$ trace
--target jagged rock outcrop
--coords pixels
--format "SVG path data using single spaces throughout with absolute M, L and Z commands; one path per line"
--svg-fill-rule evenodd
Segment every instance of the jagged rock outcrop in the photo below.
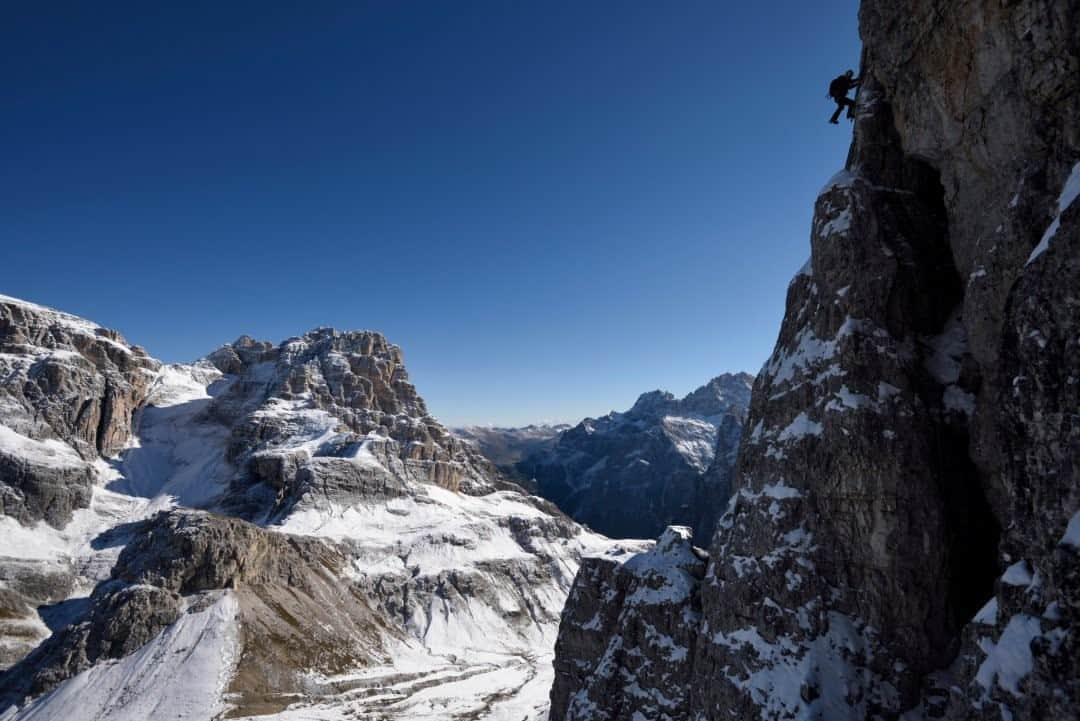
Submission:
M 368 591 L 341 578 L 351 561 L 342 550 L 324 540 L 273 533 L 240 520 L 211 514 L 178 511 L 159 514 L 128 529 L 134 540 L 123 548 L 109 581 L 96 587 L 81 618 L 68 624 L 4 677 L 0 695 L 12 701 L 47 691 L 102 659 L 119 659 L 134 652 L 188 612 L 201 610 L 216 596 L 212 592 L 230 589 L 238 602 L 241 668 L 229 688 L 238 706 L 268 708 L 306 689 L 303 673 L 333 673 L 372 661 L 383 649 L 383 641 L 404 634 L 372 604 Z
M 705 570 L 707 554 L 691 545 L 692 530 L 685 527 L 668 527 L 651 550 L 633 555 L 611 555 L 586 559 L 579 570 L 562 616 L 556 650 L 555 679 L 551 692 L 551 718 L 574 720 L 601 716 L 612 721 L 629 721 L 640 718 L 674 718 L 686 715 L 690 707 L 689 681 L 700 612 L 700 582 Z
M 32 653 L 0 678 L 0 706 L 21 702 L 25 697 L 49 691 L 61 682 L 90 667 L 97 661 L 121 658 L 134 652 L 179 618 L 184 610 L 183 600 L 175 592 L 155 586 L 133 586 L 117 583 L 100 586 L 90 599 L 85 611 L 77 620 L 49 638 Z
M 696 527 L 698 542 L 708 542 L 716 518 L 724 507 L 753 379 L 749 374 L 723 374 L 679 400 L 662 390 L 643 394 L 629 411 L 586 420 L 561 434 L 552 450 L 531 456 L 517 465 L 524 474 L 534 478 L 538 493 L 555 502 L 574 518 L 612 537 L 653 538 L 671 523 Z
M 0 296 L 0 521 L 4 521 L 4 542 L 0 550 L 0 668 L 5 668 L 29 651 L 49 632 L 33 609 L 63 599 L 73 589 L 73 568 L 66 562 L 44 564 L 19 558 L 25 549 L 16 538 L 42 522 L 56 530 L 71 522 L 75 511 L 89 507 L 94 485 L 104 467 L 101 458 L 113 456 L 131 439 L 136 415 L 143 405 L 160 364 L 116 332 L 74 316 L 6 296 Z
M 118 333 L 71 315 L 6 296 L 0 296 L 0 447 L 0 513 L 28 524 L 41 519 L 58 528 L 71 519 L 72 510 L 88 506 L 94 475 L 91 463 L 98 457 L 115 455 L 131 439 L 135 414 L 140 409 L 160 364 L 138 347 L 130 345 Z
M 452 490 L 480 494 L 498 487 L 511 487 L 479 452 L 451 434 L 428 414 L 427 408 L 408 379 L 400 349 L 375 332 L 361 331 L 341 333 L 332 329 L 319 329 L 276 346 L 244 337 L 213 352 L 207 359 L 232 380 L 226 390 L 215 397 L 205 413 L 232 430 L 225 457 L 240 469 L 229 500 L 239 510 L 245 506 L 265 511 L 268 499 L 273 499 L 276 513 L 307 492 L 333 486 L 345 491 L 350 484 L 384 483 L 357 463 L 335 463 L 331 457 L 356 459 L 358 452 L 375 459 L 398 479 L 435 483 Z
M 668 691 L 692 696 L 689 706 L 671 719 L 896 718 L 1075 718 L 1080 699 L 1077 649 L 1080 425 L 1080 331 L 1080 119 L 1080 5 L 1057 2 L 863 1 L 859 24 L 865 45 L 855 134 L 846 169 L 828 183 L 817 200 L 811 238 L 812 258 L 791 283 L 777 347 L 756 381 L 730 502 L 711 546 L 689 682 Z M 590 718 L 614 718 L 618 707 L 600 703 Z M 642 647 L 648 662 L 661 657 Z

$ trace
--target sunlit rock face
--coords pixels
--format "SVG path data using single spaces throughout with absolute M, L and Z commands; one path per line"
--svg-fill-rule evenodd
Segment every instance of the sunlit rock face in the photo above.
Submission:
M 339 332 L 332 329 L 319 329 L 274 346 L 244 337 L 213 352 L 207 359 L 219 370 L 237 379 L 214 400 L 207 412 L 232 429 L 226 457 L 243 469 L 235 488 L 232 501 L 264 509 L 269 490 L 279 502 L 288 499 L 313 481 L 305 472 L 313 455 L 346 455 L 362 445 L 384 465 L 392 466 L 398 476 L 471 493 L 488 493 L 503 480 L 493 466 L 472 447 L 451 434 L 429 414 L 424 402 L 408 379 L 401 349 L 373 331 Z M 297 434 L 307 434 L 306 443 L 297 449 Z
M 5 296 L 0 296 L 0 435 L 0 513 L 27 524 L 42 520 L 59 527 L 70 520 L 72 512 L 89 504 L 94 460 L 113 455 L 126 445 L 132 436 L 135 413 L 141 408 L 160 364 L 138 347 L 131 345 L 118 333 L 66 313 Z
M 553 674 L 551 662 L 560 612 L 582 557 L 639 552 L 651 544 L 636 542 L 618 546 L 578 525 L 545 500 L 522 493 L 473 448 L 432 418 L 407 376 L 401 350 L 375 332 L 318 329 L 276 345 L 243 337 L 193 364 L 163 365 L 88 321 L 13 299 L 3 299 L 5 375 L 0 380 L 0 478 L 5 488 L 0 516 L 0 665 L 0 717 L 25 719 L 141 721 L 168 707 L 170 718 L 198 721 L 219 717 L 416 718 L 436 707 L 453 717 L 544 718 Z M 64 413 L 73 407 L 96 413 L 94 423 Z
M 756 379 L 727 511 L 718 524 L 701 589 L 691 672 L 665 690 L 668 698 L 691 698 L 669 718 L 931 718 L 1039 719 L 1075 716 L 1080 700 L 1076 618 L 1080 607 L 1080 474 L 1075 459 L 1080 457 L 1080 298 L 1080 63 L 1077 43 L 1080 6 L 1058 2 L 866 2 L 859 11 L 864 50 L 855 134 L 845 169 L 827 182 L 816 202 L 809 261 L 792 281 L 776 349 Z M 617 718 L 621 706 L 598 699 L 590 716 L 553 703 L 553 718 Z M 662 654 L 642 643 L 636 664 L 665 665 Z
M 29 529 L 42 525 L 48 534 L 69 525 L 77 512 L 90 506 L 94 487 L 114 455 L 132 440 L 137 415 L 145 402 L 160 364 L 117 333 L 75 316 L 7 296 L 0 296 L 0 536 L 0 669 L 12 664 L 50 633 L 34 609 L 72 593 L 74 571 L 69 559 L 43 564 L 25 558 L 41 556 L 40 544 Z

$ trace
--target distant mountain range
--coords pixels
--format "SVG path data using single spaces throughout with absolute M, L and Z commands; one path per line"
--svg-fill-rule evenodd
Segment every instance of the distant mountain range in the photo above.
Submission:
M 669 524 L 692 525 L 698 543 L 705 545 L 727 498 L 731 474 L 749 401 L 753 375 L 739 373 L 720 375 L 683 398 L 659 390 L 643 393 L 629 411 L 584 420 L 574 427 L 537 425 L 517 429 L 473 427 L 454 431 L 474 444 L 494 463 L 507 470 L 522 485 L 557 504 L 572 517 L 611 537 L 655 538 Z
M 468 426 L 452 428 L 451 432 L 459 438 L 471 444 L 508 476 L 526 486 L 530 485 L 530 477 L 523 474 L 517 466 L 520 462 L 535 454 L 541 454 L 552 449 L 560 435 L 571 428 L 571 424 L 531 424 L 523 427 Z M 529 489 L 536 491 L 535 487 Z

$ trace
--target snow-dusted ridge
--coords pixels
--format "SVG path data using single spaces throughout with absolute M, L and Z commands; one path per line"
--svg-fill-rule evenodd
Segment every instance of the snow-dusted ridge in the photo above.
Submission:
M 160 365 L 115 334 L 74 316 L 4 297 L 0 306 L 13 322 L 0 338 L 0 358 L 7 369 L 0 391 L 0 451 L 26 469 L 18 494 L 71 471 L 87 478 L 86 498 L 72 498 L 69 515 L 32 518 L 0 514 L 6 544 L 0 551 L 0 579 L 0 590 L 18 618 L 2 626 L 8 666 L 23 658 L 0 678 L 4 719 L 68 719 L 76 706 L 85 718 L 122 720 L 148 717 L 167 708 L 171 718 L 206 719 L 224 710 L 266 718 L 352 718 L 377 709 L 384 718 L 545 718 L 559 614 L 582 557 L 612 551 L 612 542 L 582 529 L 543 500 L 525 495 L 479 455 L 431 418 L 406 376 L 400 350 L 375 333 L 319 330 L 276 346 L 242 338 L 192 365 Z M 86 443 L 76 425 L 34 423 L 30 400 L 16 392 L 47 361 L 75 378 L 72 398 L 92 399 L 127 366 L 96 355 L 103 342 L 111 353 L 138 358 L 132 430 L 118 450 Z M 147 639 L 131 648 L 111 640 L 118 613 L 135 615 L 129 636 Z M 294 637 L 323 650 L 316 654 L 288 652 Z
M 753 380 L 749 373 L 722 374 L 682 398 L 660 390 L 643 393 L 629 410 L 586 419 L 574 427 L 563 431 L 549 448 L 536 451 L 515 466 L 535 483 L 539 493 L 555 502 L 576 519 L 609 535 L 627 537 L 656 537 L 669 525 L 692 525 L 698 543 L 706 543 L 727 496 L 730 472 L 735 460 Z

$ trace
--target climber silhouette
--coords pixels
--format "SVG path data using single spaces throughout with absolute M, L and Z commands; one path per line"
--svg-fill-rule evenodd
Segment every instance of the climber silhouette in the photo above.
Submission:
M 839 116 L 846 106 L 848 118 L 854 118 L 855 101 L 847 97 L 847 93 L 851 88 L 859 86 L 861 78 L 854 77 L 854 70 L 848 69 L 845 74 L 837 77 L 830 83 L 828 94 L 837 104 L 837 108 L 828 122 L 837 125 Z

